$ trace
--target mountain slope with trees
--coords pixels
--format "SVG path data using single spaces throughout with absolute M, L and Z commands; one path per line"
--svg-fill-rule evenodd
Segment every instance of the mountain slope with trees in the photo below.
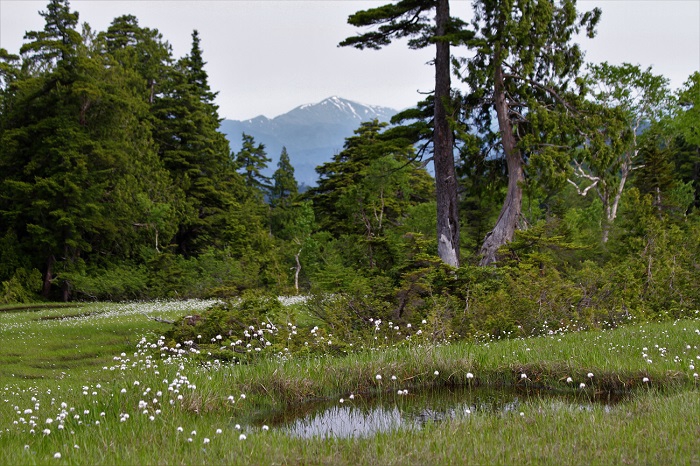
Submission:
M 398 111 L 384 107 L 365 105 L 338 97 L 330 97 L 318 103 L 301 105 L 281 115 L 271 118 L 259 116 L 249 120 L 222 120 L 221 130 L 230 141 L 231 150 L 236 151 L 241 149 L 241 137 L 243 133 L 250 135 L 265 146 L 271 159 L 271 168 L 277 163 L 283 147 L 287 148 L 291 163 L 295 167 L 297 181 L 308 186 L 315 185 L 317 181 L 315 167 L 330 160 L 332 156 L 342 150 L 344 140 L 352 135 L 354 130 L 363 122 L 376 119 L 381 122 L 388 122 Z M 269 167 L 266 175 L 270 176 L 272 172 Z

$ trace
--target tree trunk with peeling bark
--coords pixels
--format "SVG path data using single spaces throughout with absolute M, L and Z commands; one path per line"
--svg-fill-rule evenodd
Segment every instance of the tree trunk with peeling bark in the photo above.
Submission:
M 459 226 L 457 196 L 457 183 L 454 164 L 454 137 L 449 122 L 448 110 L 451 106 L 450 51 L 450 45 L 448 41 L 439 39 L 436 43 L 435 76 L 436 81 L 434 111 L 434 159 L 437 201 L 437 225 L 438 255 L 447 264 L 455 267 L 459 267 Z M 436 8 L 436 35 L 440 37 L 446 34 L 450 17 L 448 0 L 438 0 Z
M 495 226 L 492 231 L 487 234 L 481 249 L 481 260 L 480 265 L 488 265 L 497 261 L 497 252 L 500 247 L 512 240 L 520 218 L 522 206 L 522 185 L 524 181 L 524 173 L 522 155 L 518 148 L 509 114 L 509 109 L 505 91 L 503 71 L 502 66 L 496 66 L 494 73 L 494 99 L 497 118 L 507 165 L 508 177 L 508 188 L 506 198 Z

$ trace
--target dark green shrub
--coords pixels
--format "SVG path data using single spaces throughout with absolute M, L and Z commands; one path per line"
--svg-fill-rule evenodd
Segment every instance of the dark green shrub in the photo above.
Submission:
M 88 272 L 64 273 L 60 276 L 70 282 L 74 299 L 82 299 L 112 301 L 120 301 L 140 299 L 147 296 L 148 271 L 143 266 L 116 265 L 108 269 L 94 270 Z
M 19 303 L 26 303 L 36 301 L 42 286 L 42 277 L 40 272 L 35 269 L 29 271 L 23 268 L 18 268 L 10 279 L 2 282 L 2 291 L 0 295 L 0 303 L 6 304 Z

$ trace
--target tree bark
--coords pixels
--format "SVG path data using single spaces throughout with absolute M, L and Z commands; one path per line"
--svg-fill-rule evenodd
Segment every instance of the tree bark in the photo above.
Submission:
M 480 265 L 489 265 L 497 261 L 497 249 L 512 240 L 520 218 L 522 206 L 522 185 L 524 181 L 524 175 L 522 155 L 518 147 L 509 113 L 509 106 L 507 100 L 502 65 L 501 67 L 499 54 L 497 50 L 495 59 L 494 82 L 494 94 L 495 108 L 504 151 L 506 158 L 508 174 L 508 191 L 501 211 L 495 226 L 491 232 L 487 234 L 481 249 L 481 258 Z
M 300 249 L 295 255 L 296 266 L 295 271 L 295 290 L 298 296 L 299 292 L 299 277 L 301 270 L 300 255 L 302 250 Z
M 42 297 L 47 298 L 50 296 L 52 282 L 53 278 L 52 273 L 53 265 L 55 262 L 55 258 L 52 254 L 47 260 L 46 268 L 46 272 L 45 272 L 42 290 Z
M 448 108 L 451 108 L 450 49 L 449 41 L 441 39 L 446 35 L 450 19 L 449 6 L 449 0 L 437 0 L 436 11 L 436 37 L 435 82 L 434 109 L 434 129 L 433 142 L 437 205 L 437 227 L 438 255 L 446 263 L 454 267 L 459 267 L 459 229 L 457 195 L 457 183 L 455 173 L 453 148 L 454 144 L 454 137 L 449 121 Z

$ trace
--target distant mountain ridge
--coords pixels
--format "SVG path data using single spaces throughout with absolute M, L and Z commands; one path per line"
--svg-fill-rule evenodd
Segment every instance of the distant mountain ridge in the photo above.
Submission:
M 256 142 L 265 144 L 267 156 L 272 159 L 265 174 L 269 176 L 276 170 L 282 148 L 286 147 L 295 170 L 295 176 L 299 184 L 314 185 L 318 182 L 315 167 L 330 160 L 336 154 L 341 151 L 346 138 L 352 135 L 362 122 L 376 119 L 382 122 L 388 122 L 397 110 L 385 107 L 366 105 L 334 96 L 317 103 L 301 105 L 288 112 L 271 119 L 264 116 L 259 116 L 246 120 L 222 120 L 221 131 L 228 137 L 232 151 L 239 152 L 242 145 L 242 132 L 254 137 Z

